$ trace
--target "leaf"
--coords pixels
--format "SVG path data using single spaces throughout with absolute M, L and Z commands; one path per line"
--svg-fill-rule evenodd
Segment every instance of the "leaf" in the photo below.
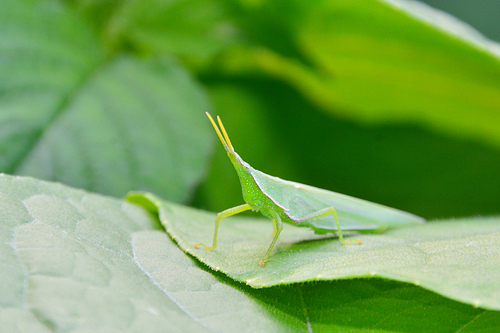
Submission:
M 138 207 L 119 200 L 69 188 L 59 184 L 43 182 L 29 178 L 0 175 L 1 217 L 0 280 L 1 327 L 4 332 L 28 331 L 33 332 L 75 331 L 112 332 L 133 331 L 158 332 L 170 325 L 188 330 L 204 330 L 203 326 L 187 314 L 166 294 L 158 292 L 158 288 L 135 263 L 131 237 L 134 232 L 159 229 L 158 223 Z
M 493 332 L 500 327 L 500 312 L 477 309 L 445 298 L 421 288 L 412 285 L 377 279 L 360 279 L 294 284 L 261 289 L 254 289 L 233 281 L 219 273 L 214 272 L 197 263 L 183 252 L 163 232 L 135 232 L 133 239 L 135 258 L 138 263 L 159 288 L 176 300 L 183 308 L 213 332 L 344 332 L 348 331 L 381 333 L 398 331 L 405 332 L 478 332 L 482 329 L 486 332 Z
M 211 141 L 209 124 L 203 119 L 203 112 L 211 108 L 202 89 L 178 63 L 161 57 L 145 59 L 131 55 L 107 54 L 97 35 L 81 16 L 57 1 L 17 1 L 7 0 L 0 3 L 0 111 L 0 171 L 54 180 L 106 194 L 123 197 L 130 189 L 150 190 L 176 201 L 185 201 L 204 173 Z
M 21 332 L 225 332 L 306 332 L 315 331 L 342 332 L 356 330 L 362 332 L 478 332 L 492 332 L 500 328 L 500 312 L 489 311 L 458 303 L 412 285 L 375 279 L 328 281 L 255 289 L 233 281 L 223 275 L 207 269 L 180 250 L 161 228 L 156 218 L 139 207 L 119 200 L 31 178 L 0 175 L 0 332 Z
M 216 54 L 229 45 L 234 42 L 236 30 L 228 17 L 228 7 L 223 1 L 207 0 L 187 0 L 173 1 L 141 0 L 143 1 L 124 2 L 110 22 L 108 32 L 111 39 L 125 39 L 127 43 L 132 43 L 138 48 L 147 52 L 174 54 L 195 60 L 210 59 Z
M 265 1 L 247 14 L 252 18 L 269 17 L 252 29 L 254 44 L 228 50 L 222 68 L 228 75 L 250 77 L 260 72 L 281 80 L 292 85 L 326 112 L 364 123 L 414 122 L 447 135 L 471 138 L 500 147 L 500 82 L 497 78 L 500 74 L 500 57 L 484 47 L 486 39 L 475 37 L 463 38 L 433 25 L 439 17 L 432 8 L 420 6 L 418 12 L 409 5 L 402 9 L 385 1 L 370 0 L 356 1 L 339 0 L 318 2 L 313 5 L 303 0 L 290 1 Z M 270 39 L 268 32 L 270 25 L 287 37 L 287 48 L 283 47 L 283 39 Z M 447 29 L 462 26 L 455 20 L 453 24 L 444 25 Z M 390 1 L 399 5 L 408 1 Z
M 275 250 L 264 267 L 257 266 L 258 261 L 262 258 L 271 240 L 272 225 L 268 220 L 243 218 L 232 218 L 221 221 L 217 249 L 213 251 L 196 250 L 193 245 L 199 242 L 209 243 L 212 239 L 215 214 L 161 201 L 154 194 L 129 194 L 128 200 L 148 200 L 157 207 L 161 221 L 172 238 L 182 249 L 213 269 L 256 288 L 309 281 L 341 279 L 377 276 L 412 283 L 459 301 L 490 309 L 500 309 L 500 269 L 498 265 L 500 257 L 500 220 L 496 218 L 482 218 L 445 221 L 436 221 L 423 225 L 387 231 L 378 235 L 362 235 L 363 246 L 344 246 L 334 237 L 315 236 L 311 230 L 286 225 L 279 239 Z

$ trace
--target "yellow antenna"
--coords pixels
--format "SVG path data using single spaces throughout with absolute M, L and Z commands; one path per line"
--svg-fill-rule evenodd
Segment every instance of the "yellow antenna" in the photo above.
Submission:
M 223 134 L 226 141 L 231 150 L 234 151 L 234 149 L 232 145 L 228 135 L 222 122 L 219 116 L 217 116 L 217 119 Z
M 222 134 L 217 125 L 211 116 L 207 111 L 206 113 L 216 132 L 226 151 L 230 151 L 234 152 L 234 149 L 232 145 L 225 129 L 219 116 L 217 116 L 217 118 L 223 134 Z

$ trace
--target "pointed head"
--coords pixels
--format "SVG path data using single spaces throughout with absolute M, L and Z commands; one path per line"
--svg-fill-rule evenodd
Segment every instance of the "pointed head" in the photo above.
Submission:
M 250 166 L 247 163 L 243 161 L 239 155 L 235 152 L 227 133 L 221 120 L 219 116 L 217 116 L 218 127 L 216 123 L 208 112 L 206 112 L 207 115 L 215 130 L 231 161 L 235 167 L 241 179 L 241 177 L 243 172 L 248 174 Z
M 227 133 L 219 116 L 217 118 L 219 127 L 207 111 L 206 113 L 213 126 L 231 161 L 237 172 L 241 184 L 244 200 L 255 210 L 259 210 L 263 201 L 262 196 L 262 192 L 258 187 L 253 178 L 252 173 L 256 171 L 251 166 L 241 159 L 241 157 L 235 152 Z
M 220 127 L 220 131 L 219 128 L 211 116 L 207 111 L 206 113 L 216 132 L 228 155 L 235 152 L 227 133 L 225 129 L 219 116 L 217 116 L 217 120 Z

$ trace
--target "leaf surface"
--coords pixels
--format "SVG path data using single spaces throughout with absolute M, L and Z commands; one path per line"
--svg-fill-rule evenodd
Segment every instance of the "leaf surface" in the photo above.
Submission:
M 313 234 L 312 230 L 286 225 L 268 262 L 262 268 L 256 264 L 263 257 L 272 239 L 272 225 L 269 220 L 232 217 L 220 221 L 218 245 L 215 251 L 196 250 L 193 245 L 199 242 L 210 244 L 213 233 L 215 214 L 165 202 L 150 194 L 130 194 L 129 200 L 140 202 L 148 200 L 157 207 L 161 221 L 170 235 L 184 251 L 188 252 L 213 269 L 256 288 L 309 281 L 342 279 L 377 276 L 415 284 L 456 300 L 490 309 L 500 309 L 500 269 L 498 265 L 500 257 L 500 222 L 498 218 L 484 218 L 438 221 L 412 227 L 391 230 L 375 235 L 362 235 L 363 245 L 344 246 L 333 236 L 318 236 Z
M 133 243 L 137 262 L 159 288 L 167 293 L 202 323 L 213 331 L 220 332 L 341 332 L 350 331 L 372 333 L 387 333 L 396 331 L 413 332 L 494 332 L 500 328 L 500 312 L 474 308 L 469 305 L 459 303 L 413 285 L 378 279 L 360 279 L 303 283 L 260 289 L 255 289 L 236 282 L 223 275 L 206 268 L 188 256 L 164 233 L 157 232 L 141 232 L 134 234 Z
M 43 182 L 29 178 L 7 176 L 2 174 L 0 178 L 1 213 L 0 284 L 0 332 L 52 332 L 56 331 L 79 332 L 115 332 L 132 331 L 159 332 L 167 326 L 181 327 L 188 331 L 206 331 L 206 329 L 180 307 L 166 293 L 159 293 L 155 284 L 149 279 L 135 262 L 131 236 L 134 232 L 159 229 L 158 223 L 142 209 L 122 201 L 66 187 L 60 184 Z
M 139 207 L 116 199 L 30 178 L 0 175 L 0 332 L 12 333 L 23 332 L 169 332 L 308 332 L 389 332 L 400 331 L 423 332 L 494 332 L 500 328 L 500 312 L 474 308 L 448 299 L 413 285 L 376 279 L 361 279 L 294 284 L 261 289 L 255 289 L 232 280 L 222 274 L 214 272 L 184 253 L 161 228 L 156 217 Z M 149 211 L 155 208 L 150 201 L 143 200 Z

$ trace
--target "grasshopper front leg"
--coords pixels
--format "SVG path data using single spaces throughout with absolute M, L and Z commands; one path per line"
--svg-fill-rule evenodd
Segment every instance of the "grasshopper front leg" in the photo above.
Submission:
M 193 244 L 195 248 L 202 247 L 206 248 L 204 249 L 206 250 L 210 250 L 210 251 L 215 249 L 217 244 L 217 237 L 218 233 L 219 221 L 223 218 L 238 214 L 247 210 L 251 209 L 251 206 L 247 204 L 242 205 L 230 208 L 219 213 L 217 215 L 215 223 L 215 228 L 213 241 L 213 245 L 210 247 L 200 243 Z

